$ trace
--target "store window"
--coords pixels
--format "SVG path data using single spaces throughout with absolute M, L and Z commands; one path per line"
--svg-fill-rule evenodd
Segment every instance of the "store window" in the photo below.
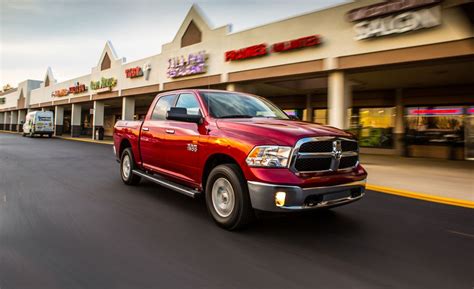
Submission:
M 393 131 L 395 120 L 395 108 L 391 107 L 384 107 L 380 108 L 354 108 L 349 116 L 350 122 L 351 132 L 358 136 L 360 146 L 363 147 L 388 148 L 393 148 Z
M 467 110 L 467 115 L 465 121 L 465 158 L 468 160 L 474 160 L 474 107 L 469 107 Z
M 409 107 L 406 114 L 407 123 L 406 127 L 407 131 L 407 145 L 437 145 L 462 146 L 464 139 L 464 107 Z
M 313 122 L 316 123 L 324 125 L 328 125 L 327 109 L 314 109 L 313 112 Z

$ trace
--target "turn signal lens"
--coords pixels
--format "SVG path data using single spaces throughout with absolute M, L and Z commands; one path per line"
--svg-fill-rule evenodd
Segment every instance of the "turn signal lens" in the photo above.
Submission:
M 277 192 L 275 195 L 275 204 L 277 207 L 281 207 L 285 205 L 286 193 L 284 192 Z

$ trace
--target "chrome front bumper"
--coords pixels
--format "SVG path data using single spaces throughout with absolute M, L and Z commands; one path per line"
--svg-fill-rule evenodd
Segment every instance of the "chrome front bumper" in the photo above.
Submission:
M 281 212 L 286 211 L 293 211 L 313 209 L 343 205 L 361 199 L 364 195 L 366 180 L 364 180 L 332 186 L 304 188 L 297 186 L 291 186 L 248 181 L 248 185 L 251 202 L 254 209 L 265 211 Z M 278 192 L 286 192 L 285 204 L 281 206 L 277 206 L 275 202 L 275 194 Z M 342 197 L 337 198 L 338 194 Z

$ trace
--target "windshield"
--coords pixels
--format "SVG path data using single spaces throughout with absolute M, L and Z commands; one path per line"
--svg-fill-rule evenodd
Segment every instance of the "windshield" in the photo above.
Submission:
M 246 118 L 259 117 L 283 119 L 289 119 L 289 117 L 281 110 L 273 104 L 268 101 L 261 98 L 249 95 L 229 92 L 200 92 L 201 95 L 208 108 L 210 115 L 215 118 Z

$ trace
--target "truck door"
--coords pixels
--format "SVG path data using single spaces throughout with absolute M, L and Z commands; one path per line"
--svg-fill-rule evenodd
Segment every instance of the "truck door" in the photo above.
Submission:
M 166 114 L 169 108 L 173 106 L 176 99 L 176 95 L 164 95 L 159 98 L 151 114 L 146 117 L 141 128 L 140 137 L 140 148 L 143 165 L 146 169 L 156 172 L 162 172 L 162 169 L 167 157 L 167 155 L 164 150 L 165 126 L 166 118 Z
M 200 146 L 199 142 L 202 134 L 206 134 L 205 129 L 201 129 L 199 124 L 180 121 L 168 120 L 165 124 L 165 131 L 166 135 L 163 147 L 166 153 L 166 157 L 163 164 L 164 168 L 173 174 L 173 176 L 186 182 L 195 184 L 199 183 L 199 170 L 198 166 L 199 160 L 199 152 Z M 201 114 L 201 108 L 197 97 L 192 93 L 181 93 L 178 97 L 175 107 L 179 107 L 186 108 L 188 114 Z

